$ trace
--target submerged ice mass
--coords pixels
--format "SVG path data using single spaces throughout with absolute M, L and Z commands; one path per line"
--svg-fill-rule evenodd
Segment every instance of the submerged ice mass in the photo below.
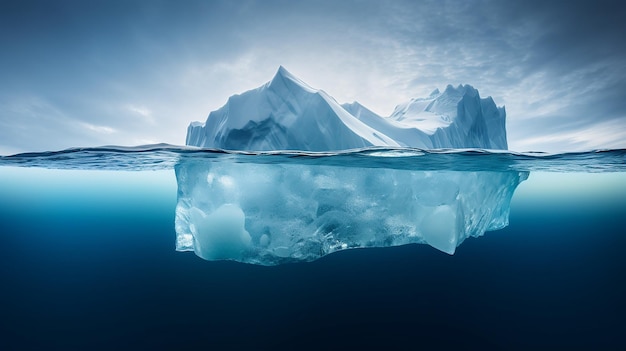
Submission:
M 419 170 L 382 167 L 367 163 L 338 165 L 286 162 L 270 164 L 246 162 L 222 158 L 214 161 L 182 160 L 175 168 L 179 188 L 176 215 L 177 250 L 192 251 L 204 259 L 228 259 L 257 264 L 272 265 L 292 261 L 310 261 L 336 251 L 350 248 L 381 247 L 424 242 L 450 255 L 468 237 L 482 235 L 485 231 L 499 229 L 507 225 L 510 200 L 517 185 L 528 176 L 525 172 Z M 205 123 L 194 122 L 188 128 L 186 144 L 206 148 L 255 152 L 289 150 L 321 152 L 341 151 L 371 147 L 451 148 L 506 149 L 505 110 L 496 106 L 491 98 L 482 99 L 477 90 L 468 85 L 449 86 L 442 92 L 436 90 L 426 98 L 413 99 L 397 106 L 390 117 L 381 117 L 357 102 L 341 105 L 323 91 L 312 88 L 280 66 L 273 79 L 261 87 L 230 97 L 223 107 L 210 113 Z
M 480 236 L 486 231 L 500 229 L 507 225 L 510 200 L 517 185 L 528 176 L 526 172 L 506 172 L 422 171 L 382 168 L 344 167 L 295 163 L 273 164 L 260 164 L 223 161 L 204 162 L 197 160 L 188 160 L 176 166 L 179 194 L 176 216 L 177 251 L 193 251 L 204 259 L 230 259 L 254 264 L 271 265 L 294 261 L 310 261 L 336 251 L 351 248 L 381 247 L 417 243 L 425 243 L 452 255 L 465 238 Z
M 241 208 L 233 204 L 223 204 L 208 215 L 196 207 L 192 207 L 189 212 L 189 216 L 191 220 L 189 227 L 194 239 L 194 250 L 198 256 L 208 260 L 221 259 L 233 259 L 237 258 L 250 247 L 251 237 L 244 227 L 245 216 Z

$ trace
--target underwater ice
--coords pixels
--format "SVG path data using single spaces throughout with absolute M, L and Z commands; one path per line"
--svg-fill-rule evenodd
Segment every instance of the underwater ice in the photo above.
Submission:
M 508 224 L 509 204 L 515 188 L 529 175 L 524 172 L 502 172 L 422 171 L 380 168 L 345 167 L 291 163 L 273 164 L 185 161 L 176 166 L 176 175 L 179 189 L 176 215 L 177 251 L 190 251 L 207 260 L 224 259 L 263 265 L 273 265 L 293 261 L 310 261 L 341 249 L 394 246 L 412 243 L 425 243 L 451 255 L 466 238 L 480 236 L 486 231 L 500 229 Z

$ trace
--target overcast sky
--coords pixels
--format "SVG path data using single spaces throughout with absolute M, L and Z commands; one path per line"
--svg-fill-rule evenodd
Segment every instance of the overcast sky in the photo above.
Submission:
M 396 105 L 412 97 L 426 96 L 435 88 L 444 88 L 448 84 L 472 84 L 484 97 L 491 95 L 498 105 L 506 105 L 509 146 L 512 150 L 566 151 L 626 147 L 626 12 L 618 1 L 443 1 L 154 1 L 0 1 L 0 154 L 61 149 L 75 146 L 132 145 L 162 142 L 184 145 L 187 125 L 194 120 L 204 121 L 209 112 L 222 106 L 230 95 L 253 89 L 270 80 L 280 64 L 315 88 L 323 89 L 342 103 L 357 100 L 382 116 L 388 116 Z

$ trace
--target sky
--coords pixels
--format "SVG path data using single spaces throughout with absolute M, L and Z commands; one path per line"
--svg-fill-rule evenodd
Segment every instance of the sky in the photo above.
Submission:
M 210 111 L 223 107 L 229 96 L 253 89 L 272 79 L 280 64 L 314 88 L 323 89 L 341 103 L 356 100 L 382 116 L 389 116 L 396 105 L 413 97 L 422 97 L 449 84 L 470 84 L 479 90 L 482 97 L 492 96 L 497 104 L 506 106 L 509 149 L 517 151 L 576 151 L 607 148 L 626 148 L 626 9 L 617 1 L 497 1 L 493 0 L 285 1 L 163 1 L 79 1 L 0 1 L 0 155 L 90 146 L 165 143 L 184 145 L 187 125 L 192 121 L 205 121 Z

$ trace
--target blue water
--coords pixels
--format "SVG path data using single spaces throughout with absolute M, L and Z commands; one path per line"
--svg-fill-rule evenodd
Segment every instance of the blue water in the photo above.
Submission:
M 494 153 L 475 151 L 364 150 L 340 154 L 253 154 L 214 152 L 163 146 L 138 149 L 101 148 L 0 157 L 0 350 L 57 349 L 246 349 L 250 350 L 363 348 L 396 349 L 490 349 L 513 350 L 544 349 L 625 349 L 626 313 L 626 253 L 626 181 L 625 150 L 613 150 L 561 155 Z M 519 186 L 512 200 L 509 227 L 466 240 L 452 257 L 425 245 L 341 251 L 312 262 L 265 267 L 224 261 L 211 262 L 174 250 L 174 220 L 177 186 L 173 167 L 181 158 L 264 163 L 290 162 L 417 169 L 498 170 L 531 171 L 530 178 Z

